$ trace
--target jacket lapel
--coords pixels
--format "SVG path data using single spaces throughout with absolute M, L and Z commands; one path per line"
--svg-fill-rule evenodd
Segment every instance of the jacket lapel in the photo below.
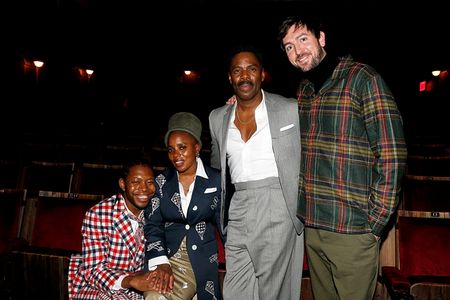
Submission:
M 167 177 L 166 186 L 167 184 L 166 192 L 170 197 L 169 199 L 171 204 L 175 206 L 175 207 L 183 218 L 185 217 L 182 211 L 181 200 L 177 174 L 175 169 L 172 166 L 167 173 Z
M 280 147 L 278 138 L 280 133 L 279 129 L 280 127 L 280 120 L 283 120 L 283 115 L 281 111 L 280 112 L 279 107 L 276 102 L 277 101 L 273 101 L 269 94 L 265 92 L 265 98 L 268 117 L 270 130 L 272 139 L 272 146 L 274 153 L 275 158 L 277 163 L 279 162 L 279 152 L 280 154 L 279 147 Z
M 221 136 L 222 138 L 220 142 L 220 149 L 222 149 L 221 154 L 221 168 L 225 170 L 226 164 L 226 147 L 228 132 L 228 128 L 231 121 L 232 114 L 235 104 L 232 105 L 229 105 L 226 109 L 225 113 L 223 117 L 223 121 L 221 125 L 222 127 L 222 134 Z
M 127 214 L 128 212 L 125 206 L 124 198 L 119 197 L 114 208 L 114 221 L 113 225 L 115 230 L 120 236 L 124 243 L 128 249 L 132 257 L 134 258 L 136 253 L 137 253 L 136 244 L 132 228 L 131 223 Z

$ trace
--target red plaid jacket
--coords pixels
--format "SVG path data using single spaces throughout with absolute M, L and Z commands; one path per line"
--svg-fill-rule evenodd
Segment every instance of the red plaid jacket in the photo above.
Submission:
M 121 276 L 136 272 L 143 269 L 144 257 L 144 242 L 137 247 L 125 202 L 121 194 L 102 201 L 86 212 L 82 227 L 82 255 L 72 255 L 69 267 L 68 282 L 69 299 L 81 299 L 85 300 L 92 299 L 143 299 L 143 294 L 135 290 L 125 289 L 113 290 L 114 284 Z

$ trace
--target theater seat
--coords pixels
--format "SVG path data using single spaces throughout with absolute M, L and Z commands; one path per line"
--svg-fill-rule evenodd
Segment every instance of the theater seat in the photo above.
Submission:
M 45 191 L 39 191 L 37 198 L 27 198 L 24 227 L 22 231 L 27 244 L 8 253 L 4 265 L 12 267 L 4 271 L 4 280 L 8 282 L 11 298 L 6 299 L 67 299 L 67 278 L 70 255 L 81 252 L 81 226 L 86 210 L 97 203 L 102 199 L 101 195 L 80 194 Z
M 417 300 L 426 299 L 450 299 L 450 261 L 448 258 L 450 251 L 450 212 L 405 211 L 399 209 L 396 226 L 397 259 L 396 266 L 386 266 L 382 267 L 382 276 L 389 293 L 392 299 L 413 299 Z
M 21 227 L 27 189 L 0 189 L 0 204 L 2 208 L 0 212 L 0 253 L 5 253 L 25 243 L 25 242 L 20 236 Z

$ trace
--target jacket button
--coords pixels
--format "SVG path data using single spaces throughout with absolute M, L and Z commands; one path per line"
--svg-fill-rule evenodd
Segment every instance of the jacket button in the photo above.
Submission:
M 187 223 L 185 226 L 186 231 L 187 229 L 188 231 L 190 227 Z
M 193 207 L 193 211 L 196 211 L 198 208 L 196 205 Z
M 192 245 L 192 250 L 197 250 L 197 245 Z

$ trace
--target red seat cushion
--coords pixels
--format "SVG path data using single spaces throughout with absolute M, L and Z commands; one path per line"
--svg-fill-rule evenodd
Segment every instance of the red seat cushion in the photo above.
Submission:
M 450 253 L 450 219 L 418 218 L 400 217 L 398 221 L 400 260 L 400 270 L 406 276 L 450 276 L 450 259 L 447 258 Z

